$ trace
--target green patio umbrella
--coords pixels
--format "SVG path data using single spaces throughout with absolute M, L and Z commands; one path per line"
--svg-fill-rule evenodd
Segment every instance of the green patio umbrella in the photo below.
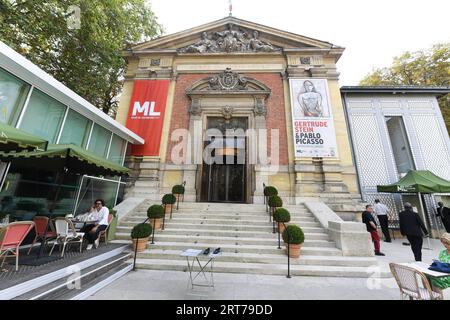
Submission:
M 437 176 L 431 172 L 426 170 L 410 170 L 406 175 L 397 182 L 391 185 L 377 186 L 377 192 L 394 193 L 450 193 L 450 182 L 444 179 Z
M 387 193 L 417 193 L 418 195 L 420 205 L 424 220 L 425 220 L 425 214 L 422 199 L 421 197 L 422 193 L 428 194 L 437 193 L 450 193 L 450 181 L 444 179 L 427 170 L 410 170 L 407 174 L 396 183 L 388 185 L 381 185 L 377 186 L 377 191 Z M 435 223 L 437 227 L 437 222 L 434 216 Z
M 49 142 L 41 138 L 35 136 L 26 132 L 3 123 L 0 123 L 0 152 L 13 152 L 40 150 L 46 150 L 48 143 Z

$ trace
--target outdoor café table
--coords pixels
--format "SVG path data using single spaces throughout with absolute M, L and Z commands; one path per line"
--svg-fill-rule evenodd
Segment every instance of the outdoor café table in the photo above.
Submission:
M 445 273 L 429 270 L 430 264 L 422 262 L 415 262 L 411 263 L 401 263 L 400 265 L 413 268 L 429 277 L 436 278 L 445 277 L 449 277 L 450 275 L 449 273 Z
M 205 287 L 210 287 L 214 288 L 214 280 L 213 276 L 214 268 L 214 259 L 222 255 L 222 253 L 215 254 L 211 253 L 206 256 L 209 259 L 203 265 L 199 259 L 199 256 L 203 256 L 203 250 L 189 249 L 179 255 L 186 258 L 189 274 L 189 279 L 188 286 L 191 285 L 192 289 L 194 289 L 194 286 Z M 207 284 L 194 283 L 195 281 L 201 274 L 205 279 Z M 194 264 L 197 263 L 201 270 L 193 276 L 194 270 Z M 207 265 L 210 265 L 209 271 L 210 275 L 210 279 L 206 276 L 205 272 Z

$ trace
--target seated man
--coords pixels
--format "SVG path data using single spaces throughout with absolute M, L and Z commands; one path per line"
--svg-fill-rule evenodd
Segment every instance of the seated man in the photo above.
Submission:
M 442 235 L 441 240 L 442 244 L 444 245 L 445 249 L 440 252 L 439 257 L 439 261 L 443 263 L 450 263 L 450 233 L 446 233 Z M 436 278 L 431 279 L 433 287 L 436 291 L 440 291 L 445 289 L 450 288 L 450 276 L 446 277 Z
M 88 221 L 95 221 L 95 224 L 89 224 L 83 227 L 80 231 L 85 233 L 84 237 L 88 242 L 87 250 L 91 250 L 94 244 L 97 249 L 99 242 L 99 233 L 105 230 L 108 226 L 108 221 L 109 211 L 102 199 L 97 199 L 94 204 L 93 212 L 89 214 Z

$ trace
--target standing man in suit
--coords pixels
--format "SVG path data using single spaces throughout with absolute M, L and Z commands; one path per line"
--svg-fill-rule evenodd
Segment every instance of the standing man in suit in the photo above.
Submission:
M 380 225 L 382 231 L 385 239 L 384 241 L 387 242 L 391 242 L 391 238 L 390 236 L 388 222 L 389 224 L 389 218 L 388 218 L 391 213 L 390 209 L 378 199 L 376 199 L 375 202 L 373 209 L 378 218 Z
M 447 233 L 450 233 L 450 208 L 444 206 L 443 202 L 438 202 L 437 214 L 435 214 L 439 217 L 441 217 L 442 222 Z
M 422 254 L 423 234 L 428 235 L 428 231 L 425 226 L 424 223 L 419 216 L 417 212 L 414 212 L 410 203 L 405 203 L 404 206 L 405 210 L 399 213 L 400 230 L 402 235 L 407 237 L 414 255 L 416 261 L 422 261 Z

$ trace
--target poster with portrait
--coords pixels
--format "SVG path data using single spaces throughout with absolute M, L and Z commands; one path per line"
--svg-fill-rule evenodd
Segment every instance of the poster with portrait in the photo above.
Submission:
M 310 78 L 308 79 L 290 79 L 290 84 L 293 126 L 295 154 L 296 158 L 309 157 L 338 158 L 338 152 L 332 111 L 328 87 L 326 79 L 320 79 Z

